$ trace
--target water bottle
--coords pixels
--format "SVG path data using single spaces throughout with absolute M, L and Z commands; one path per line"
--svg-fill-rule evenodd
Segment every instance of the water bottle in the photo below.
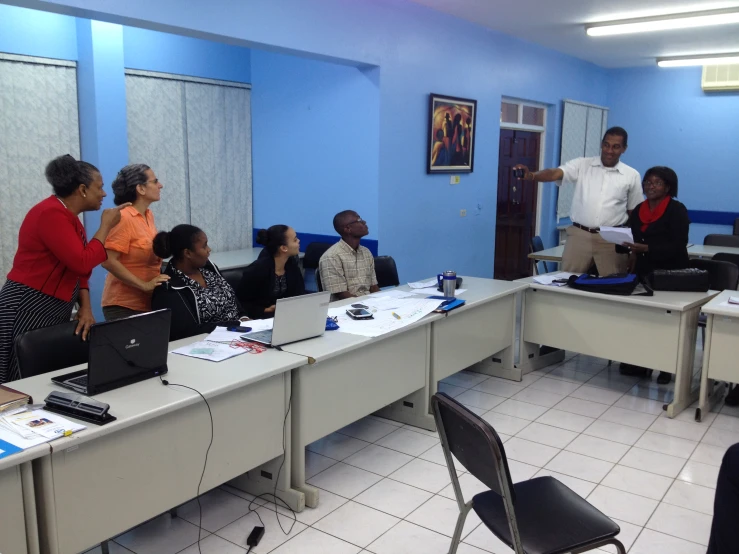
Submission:
M 456 272 L 449 270 L 437 275 L 438 286 L 442 289 L 443 296 L 448 297 L 454 297 L 456 288 Z

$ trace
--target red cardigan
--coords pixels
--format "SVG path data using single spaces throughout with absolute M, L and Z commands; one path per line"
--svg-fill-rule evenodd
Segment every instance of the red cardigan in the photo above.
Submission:
M 72 300 L 72 296 L 79 280 L 80 289 L 89 289 L 88 280 L 93 268 L 108 258 L 103 244 L 95 239 L 87 243 L 85 230 L 80 220 L 55 197 L 51 196 L 31 208 L 20 227 L 18 247 L 8 279 L 28 286 L 46 294 L 68 302 Z

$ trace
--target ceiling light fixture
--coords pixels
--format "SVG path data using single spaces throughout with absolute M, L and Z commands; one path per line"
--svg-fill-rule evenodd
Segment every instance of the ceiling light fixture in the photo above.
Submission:
M 728 53 L 724 54 L 708 54 L 689 56 L 663 57 L 657 59 L 657 65 L 660 67 L 678 67 L 695 66 L 722 65 L 739 63 L 739 53 Z
M 595 23 L 586 25 L 586 33 L 591 36 L 603 36 L 669 30 L 739 23 L 739 9 L 735 8 L 724 9 L 695 12 L 682 13 Z

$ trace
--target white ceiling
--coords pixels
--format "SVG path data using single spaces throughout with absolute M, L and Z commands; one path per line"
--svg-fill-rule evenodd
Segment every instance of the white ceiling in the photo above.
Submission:
M 650 5 L 643 0 L 516 0 L 411 0 L 433 9 L 560 51 L 605 67 L 623 67 L 655 65 L 655 57 L 739 51 L 739 24 L 680 30 L 605 37 L 588 37 L 583 25 L 607 20 L 641 17 L 671 13 L 734 7 L 739 7 L 739 0 L 727 0 L 722 2 L 693 0 L 653 0 Z

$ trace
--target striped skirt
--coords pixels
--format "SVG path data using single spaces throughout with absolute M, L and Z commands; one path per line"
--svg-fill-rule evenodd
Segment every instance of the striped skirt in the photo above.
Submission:
M 69 321 L 77 298 L 78 289 L 76 289 L 71 300 L 67 302 L 43 293 L 35 289 L 13 281 L 7 280 L 0 291 L 0 384 L 20 378 L 19 368 L 14 346 L 15 338 L 27 331 L 58 324 Z

